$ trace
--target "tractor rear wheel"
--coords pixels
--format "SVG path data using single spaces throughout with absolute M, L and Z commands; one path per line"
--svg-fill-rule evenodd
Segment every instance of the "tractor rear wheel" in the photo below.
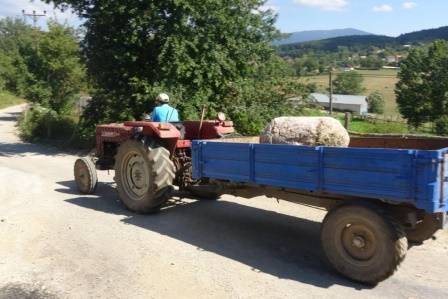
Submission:
M 159 211 L 171 195 L 173 189 L 172 184 L 174 177 L 174 165 L 170 159 L 168 150 L 158 143 L 153 139 L 148 139 L 144 142 L 130 139 L 123 143 L 120 147 L 116 157 L 115 168 L 115 179 L 120 198 L 126 207 L 130 210 L 137 213 L 154 213 Z
M 89 157 L 78 158 L 75 162 L 74 167 L 74 175 L 76 184 L 78 188 L 82 193 L 87 194 L 92 194 L 96 191 L 98 181 L 97 174 L 95 167 L 92 161 Z

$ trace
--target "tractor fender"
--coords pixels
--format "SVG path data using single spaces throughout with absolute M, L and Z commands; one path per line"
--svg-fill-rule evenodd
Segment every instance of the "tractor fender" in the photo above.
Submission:
M 182 136 L 180 132 L 173 124 L 169 123 L 149 122 L 143 121 L 125 121 L 123 125 L 137 128 L 140 134 L 148 136 L 156 136 L 162 139 L 178 139 Z

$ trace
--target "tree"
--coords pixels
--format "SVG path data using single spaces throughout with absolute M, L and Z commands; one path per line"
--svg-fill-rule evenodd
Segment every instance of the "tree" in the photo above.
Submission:
M 360 65 L 362 68 L 369 69 L 381 69 L 384 64 L 383 60 L 377 58 L 373 56 L 368 56 L 367 58 L 363 59 L 360 60 Z
M 410 125 L 417 127 L 423 123 L 434 121 L 448 114 L 448 43 L 443 40 L 436 40 L 427 47 L 429 48 L 419 47 L 413 48 L 410 52 L 406 60 L 401 62 L 401 68 L 398 74 L 398 81 L 395 89 L 396 101 L 400 112 Z
M 40 32 L 38 48 L 34 48 L 22 57 L 27 70 L 23 75 L 24 84 L 21 88 L 21 92 L 26 99 L 34 103 L 38 103 L 45 107 L 52 109 L 58 114 L 65 114 L 69 112 L 72 106 L 75 95 L 83 88 L 84 84 L 85 71 L 80 59 L 76 30 L 72 27 L 57 22 L 57 20 L 51 19 L 47 22 L 48 28 L 48 32 Z
M 62 115 L 70 110 L 73 98 L 84 85 L 85 71 L 80 60 L 77 33 L 75 29 L 51 19 L 48 22 L 48 31 L 34 30 L 21 19 L 6 18 L 0 21 L 0 86 L 18 95 L 25 97 L 28 101 L 40 104 Z
M 319 67 L 319 62 L 317 58 L 312 56 L 305 56 L 303 60 L 303 67 L 306 68 L 307 72 L 311 72 L 317 70 Z
M 443 115 L 435 120 L 435 133 L 438 135 L 443 136 L 447 136 L 448 134 L 448 115 Z
M 368 98 L 368 111 L 371 113 L 383 114 L 385 109 L 385 99 L 383 95 L 377 90 L 373 92 L 372 92 Z
M 354 71 L 345 72 L 337 74 L 336 78 L 333 82 L 333 93 L 336 94 L 359 95 L 363 94 L 366 90 L 362 85 L 363 79 L 362 75 Z
M 285 66 L 277 62 L 273 47 L 268 42 L 283 37 L 275 27 L 276 15 L 270 10 L 260 10 L 265 0 L 161 1 L 80 0 L 44 0 L 48 3 L 53 2 L 59 7 L 73 9 L 86 20 L 84 25 L 86 32 L 82 45 L 83 53 L 87 60 L 88 74 L 97 91 L 93 96 L 91 104 L 84 115 L 85 127 L 91 127 L 101 121 L 120 121 L 126 119 L 139 118 L 143 112 L 149 112 L 154 104 L 155 95 L 161 91 L 169 93 L 180 113 L 181 118 L 188 119 L 199 118 L 202 104 L 208 105 L 206 117 L 213 117 L 217 110 L 231 111 L 241 104 L 235 100 L 234 90 L 228 87 L 235 83 L 256 84 L 276 91 L 275 98 L 268 99 L 251 96 L 262 103 L 272 101 L 288 107 L 288 102 L 277 100 L 285 97 L 284 84 L 277 84 L 269 80 L 272 74 L 278 74 L 278 69 Z M 268 105 L 273 111 L 282 111 L 272 105 Z
M 19 95 L 24 83 L 23 81 L 26 76 L 27 70 L 23 57 L 35 53 L 31 27 L 25 23 L 22 19 L 16 18 L 6 18 L 4 19 L 0 19 L 0 88 L 3 88 L 15 94 Z

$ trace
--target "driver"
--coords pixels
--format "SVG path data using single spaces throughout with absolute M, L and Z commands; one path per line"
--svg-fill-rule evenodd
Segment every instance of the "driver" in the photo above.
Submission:
M 170 122 L 179 121 L 178 113 L 177 109 L 176 109 L 168 104 L 169 102 L 169 96 L 165 93 L 160 93 L 157 97 L 157 107 L 155 107 L 151 115 L 150 120 L 150 121 L 157 122 Z

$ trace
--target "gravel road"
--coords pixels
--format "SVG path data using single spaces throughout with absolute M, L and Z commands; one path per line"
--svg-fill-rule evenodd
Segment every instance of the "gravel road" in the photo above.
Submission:
M 436 234 L 437 238 L 411 248 L 398 271 L 390 278 L 373 288 L 349 281 L 338 275 L 326 261 L 320 246 L 319 227 L 325 211 L 264 197 L 255 198 L 250 200 L 228 196 L 218 201 L 198 201 L 192 198 L 180 198 L 186 194 L 179 194 L 157 215 L 138 215 L 127 211 L 119 201 L 113 181 L 113 172 L 99 172 L 99 184 L 95 195 L 87 196 L 80 194 L 74 185 L 73 166 L 77 156 L 20 141 L 16 134 L 16 119 L 23 106 L 15 106 L 0 111 L 0 298 L 261 298 L 448 298 L 448 233 L 440 231 Z

